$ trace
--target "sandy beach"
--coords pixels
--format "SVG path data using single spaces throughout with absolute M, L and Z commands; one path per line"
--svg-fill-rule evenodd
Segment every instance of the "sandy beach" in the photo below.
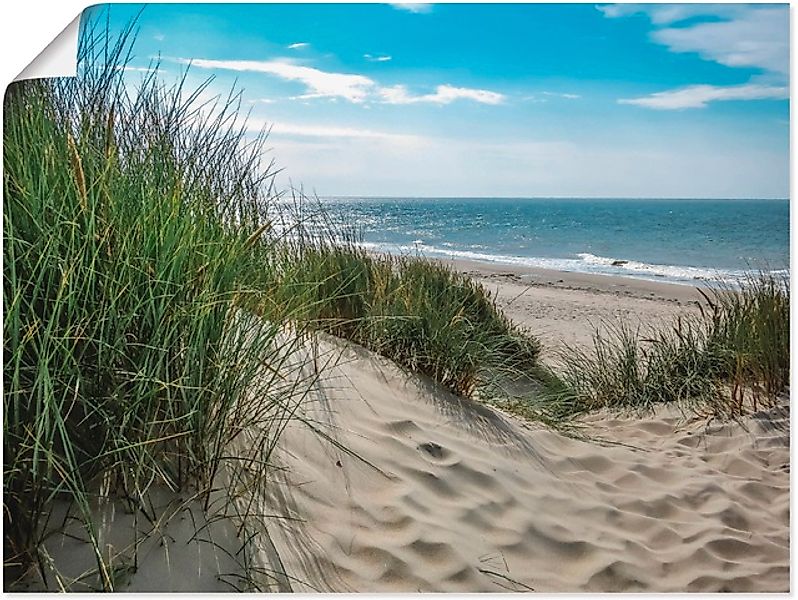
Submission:
M 656 326 L 683 315 L 696 311 L 696 303 L 701 297 L 695 287 L 685 285 L 636 279 L 503 265 L 474 261 L 455 260 L 444 262 L 483 283 L 495 296 L 502 310 L 515 322 L 532 330 L 543 342 L 550 355 L 565 344 L 590 347 L 593 331 L 604 323 L 622 320 L 634 327 Z
M 334 446 L 298 423 L 291 424 L 279 444 L 276 460 L 283 469 L 268 508 L 298 520 L 279 520 L 269 529 L 295 591 L 400 592 L 435 591 L 649 592 L 789 591 L 789 409 L 786 403 L 735 424 L 708 422 L 670 407 L 640 418 L 595 414 L 582 420 L 578 437 L 565 435 L 456 397 L 359 347 L 346 347 L 339 365 L 322 376 L 305 415 L 341 446 Z M 562 339 L 578 345 L 589 340 L 591 322 L 619 316 L 651 323 L 691 310 L 697 293 L 690 287 L 562 273 L 500 269 L 492 266 L 458 263 L 458 267 L 496 289 L 500 303 L 512 317 L 532 328 L 552 348 Z

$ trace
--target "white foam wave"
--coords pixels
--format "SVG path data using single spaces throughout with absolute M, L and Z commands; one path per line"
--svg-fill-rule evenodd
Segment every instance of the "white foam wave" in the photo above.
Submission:
M 590 265 L 611 269 L 615 272 L 646 275 L 680 281 L 710 280 L 725 279 L 735 280 L 745 276 L 745 271 L 739 270 L 725 270 L 700 267 L 653 264 L 638 261 L 598 256 L 588 253 L 577 254 L 582 261 Z
M 416 240 L 410 245 L 362 242 L 360 246 L 371 250 L 396 254 L 420 254 L 431 257 L 451 258 L 565 271 L 598 274 L 615 275 L 657 281 L 666 281 L 693 285 L 699 282 L 711 282 L 720 280 L 733 283 L 745 277 L 746 272 L 742 270 L 718 269 L 688 266 L 653 264 L 638 261 L 598 256 L 588 253 L 577 254 L 578 258 L 554 258 L 513 256 L 436 247 L 420 243 Z

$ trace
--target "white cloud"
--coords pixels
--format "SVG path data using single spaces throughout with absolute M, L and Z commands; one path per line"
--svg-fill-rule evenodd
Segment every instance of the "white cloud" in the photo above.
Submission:
M 401 85 L 380 88 L 379 92 L 384 102 L 391 104 L 407 104 L 422 103 L 447 104 L 459 99 L 469 99 L 480 103 L 494 105 L 502 103 L 506 97 L 502 94 L 486 90 L 455 87 L 447 84 L 437 86 L 435 93 L 420 95 L 411 95 L 405 86 Z
M 177 59 L 182 63 L 202 68 L 265 73 L 276 76 L 285 80 L 302 82 L 307 88 L 308 92 L 299 98 L 305 99 L 312 98 L 331 98 L 340 97 L 355 103 L 363 102 L 375 86 L 375 82 L 369 78 L 361 75 L 353 74 L 326 72 L 318 69 L 280 61 L 222 60 L 200 59 Z
M 630 104 L 664 110 L 706 107 L 709 102 L 727 100 L 789 99 L 787 76 L 789 69 L 789 11 L 788 6 L 727 4 L 693 4 L 671 5 L 643 4 L 616 4 L 596 7 L 608 18 L 619 18 L 641 13 L 646 15 L 657 28 L 651 34 L 651 39 L 677 53 L 696 53 L 703 59 L 734 68 L 754 68 L 764 72 L 745 84 L 732 86 L 696 85 L 655 93 L 645 97 L 618 100 L 622 104 Z M 681 22 L 694 17 L 710 17 L 711 21 L 704 20 L 684 26 Z
M 549 98 L 559 98 L 569 100 L 578 99 L 582 97 L 581 95 L 577 94 L 546 91 L 541 91 L 543 92 L 528 95 L 523 97 L 522 100 L 535 103 L 543 103 L 547 102 Z
M 444 105 L 460 99 L 466 99 L 480 103 L 494 105 L 502 103 L 506 98 L 503 94 L 487 90 L 457 87 L 446 84 L 437 86 L 435 93 L 419 95 L 411 95 L 404 85 L 381 87 L 373 80 L 363 75 L 329 72 L 280 60 L 266 61 L 238 60 L 186 59 L 175 59 L 181 63 L 201 68 L 251 72 L 271 74 L 284 80 L 301 82 L 307 87 L 306 93 L 292 97 L 292 99 L 305 100 L 320 98 L 338 99 L 342 98 L 354 103 L 362 103 L 368 100 L 374 100 L 390 104 L 430 103 Z
M 397 9 L 419 14 L 427 13 L 431 12 L 433 5 L 430 3 L 423 3 L 410 2 L 406 3 L 390 3 L 391 6 Z
M 306 42 L 297 42 L 295 43 L 290 44 L 286 47 L 289 49 L 302 49 L 306 48 L 310 46 L 310 44 Z
M 363 56 L 367 61 L 374 62 L 386 62 L 392 60 L 392 57 L 389 55 L 378 55 L 364 54 Z
M 617 4 L 597 7 L 608 18 L 619 18 L 641 13 L 646 15 L 657 28 L 651 35 L 652 40 L 667 47 L 670 51 L 682 53 L 694 52 L 706 60 L 714 61 L 727 66 L 756 68 L 786 76 L 789 70 L 789 10 L 788 6 L 727 4 L 685 4 L 681 5 L 633 4 Z M 714 20 L 695 23 L 687 26 L 666 27 L 694 17 L 709 17 Z
M 688 27 L 662 29 L 653 33 L 652 38 L 659 43 L 664 45 L 674 52 L 696 52 L 704 59 L 711 60 L 730 67 L 751 67 L 786 75 L 789 70 L 789 13 L 786 7 L 764 7 L 742 9 L 734 19 L 727 21 L 701 23 Z
M 641 14 L 647 15 L 651 22 L 656 25 L 667 25 L 698 16 L 723 17 L 733 15 L 738 9 L 735 5 L 711 4 L 644 4 L 627 3 L 623 4 L 616 4 L 602 5 L 595 7 L 609 18 L 618 18 Z
M 733 86 L 694 85 L 682 88 L 655 93 L 645 97 L 617 100 L 622 104 L 636 105 L 659 110 L 671 110 L 691 108 L 705 108 L 708 103 L 713 101 L 779 99 L 789 98 L 789 88 L 785 86 L 773 86 L 754 84 Z
M 121 70 L 127 72 L 135 72 L 148 73 L 152 72 L 156 70 L 156 66 L 148 67 L 137 67 L 125 65 L 126 66 L 118 66 L 114 68 L 117 70 Z M 158 68 L 157 69 L 158 74 L 163 74 L 168 72 L 162 69 Z

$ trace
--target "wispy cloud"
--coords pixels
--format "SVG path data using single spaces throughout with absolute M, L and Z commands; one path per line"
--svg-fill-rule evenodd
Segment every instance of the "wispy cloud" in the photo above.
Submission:
M 433 3 L 421 3 L 409 2 L 407 3 L 390 3 L 391 6 L 397 9 L 419 14 L 428 13 L 432 11 Z
M 150 73 L 157 70 L 157 74 L 161 75 L 169 72 L 164 69 L 160 68 L 160 66 L 154 64 L 153 66 L 147 67 L 138 67 L 126 65 L 124 66 L 117 66 L 115 70 L 121 70 L 127 72 L 131 72 Z
M 538 103 L 544 103 L 552 98 L 556 98 L 568 100 L 572 100 L 581 98 L 581 95 L 572 93 L 568 93 L 545 91 L 527 95 L 522 98 L 523 101 Z
M 779 99 L 789 98 L 787 75 L 789 71 L 789 11 L 788 6 L 727 4 L 695 4 L 673 5 L 639 4 L 617 4 L 596 7 L 608 18 L 619 18 L 637 14 L 645 14 L 656 28 L 650 35 L 652 41 L 667 47 L 673 53 L 697 53 L 701 58 L 730 67 L 760 69 L 762 73 L 745 84 L 728 86 L 694 85 L 655 93 L 645 97 L 617 100 L 622 104 L 631 104 L 661 110 L 703 108 L 713 101 Z M 695 17 L 711 18 L 689 23 L 684 22 Z
M 670 51 L 682 53 L 694 52 L 706 60 L 714 61 L 727 66 L 756 68 L 786 76 L 789 70 L 789 10 L 788 6 L 727 4 L 664 5 L 648 4 L 618 4 L 597 7 L 608 18 L 617 18 L 644 13 L 657 28 L 651 34 L 651 40 L 668 47 Z M 714 19 L 675 27 L 670 26 L 694 17 L 708 17 Z
M 335 126 L 289 123 L 275 123 L 271 129 L 271 134 L 307 137 L 372 139 L 400 141 L 411 141 L 421 139 L 417 136 L 362 128 L 343 126 Z
M 354 103 L 363 103 L 369 100 L 390 104 L 406 104 L 427 103 L 445 105 L 458 100 L 469 100 L 480 103 L 494 105 L 502 103 L 506 98 L 503 94 L 487 90 L 452 86 L 447 84 L 437 86 L 434 93 L 415 95 L 411 94 L 404 85 L 383 87 L 371 78 L 357 74 L 329 72 L 280 60 L 267 61 L 194 59 L 179 58 L 178 62 L 200 68 L 228 70 L 269 74 L 288 81 L 298 81 L 307 87 L 306 93 L 292 97 L 292 99 L 306 100 L 315 98 L 344 99 Z
M 643 97 L 617 100 L 622 104 L 636 105 L 659 110 L 672 110 L 692 108 L 703 108 L 714 101 L 777 99 L 784 99 L 789 97 L 789 88 L 785 86 L 773 86 L 754 84 L 747 84 L 734 86 L 695 85 L 673 90 L 659 92 Z
M 360 103 L 364 101 L 376 84 L 373 80 L 362 75 L 343 73 L 328 72 L 310 67 L 298 65 L 282 61 L 221 60 L 203 59 L 178 59 L 179 62 L 201 68 L 264 73 L 272 75 L 288 81 L 299 81 L 307 87 L 307 93 L 298 97 L 303 99 L 316 98 L 342 98 L 354 103 Z
M 302 49 L 306 48 L 310 46 L 310 44 L 306 42 L 297 42 L 295 43 L 290 44 L 286 47 L 289 49 Z
M 564 93 L 556 92 L 544 91 L 543 94 L 547 96 L 560 98 L 567 99 L 577 99 L 581 98 L 581 95 L 572 93 Z
M 371 62 L 386 62 L 392 60 L 392 57 L 389 55 L 379 55 L 363 54 L 363 58 Z
M 651 22 L 655 25 L 667 25 L 698 16 L 707 16 L 720 17 L 732 15 L 737 9 L 735 5 L 725 4 L 647 4 L 626 3 L 622 4 L 614 4 L 600 5 L 595 7 L 609 18 L 618 18 L 641 14 L 647 15 Z
M 459 99 L 468 99 L 480 103 L 494 105 L 502 103 L 505 99 L 504 95 L 496 92 L 479 89 L 455 87 L 447 84 L 437 86 L 435 93 L 419 95 L 414 95 L 408 92 L 406 86 L 399 85 L 381 88 L 379 92 L 384 102 L 391 104 L 410 104 L 419 103 L 448 104 Z
M 775 73 L 786 75 L 789 70 L 789 13 L 787 7 L 772 7 L 752 8 L 747 7 L 737 14 L 734 19 L 727 21 L 701 23 L 688 27 L 671 27 L 654 32 L 651 37 L 659 43 L 665 45 L 673 52 L 697 52 L 703 59 L 711 60 L 730 67 L 752 67 Z
M 328 140 L 339 141 L 344 139 L 357 140 L 367 140 L 396 143 L 402 145 L 422 143 L 426 140 L 423 136 L 344 125 L 337 125 L 289 122 L 274 122 L 250 117 L 247 121 L 247 128 L 253 132 L 268 131 L 270 136 L 293 138 L 314 138 L 320 140 Z

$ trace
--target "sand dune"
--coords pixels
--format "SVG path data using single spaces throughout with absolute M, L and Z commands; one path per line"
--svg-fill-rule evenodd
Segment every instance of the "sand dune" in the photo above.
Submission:
M 260 588 L 305 592 L 532 591 L 544 592 L 789 591 L 789 402 L 733 423 L 703 422 L 669 407 L 647 417 L 594 414 L 581 421 L 577 436 L 565 435 L 449 394 L 441 387 L 359 347 L 324 337 L 317 346 L 301 348 L 285 375 L 307 381 L 318 377 L 271 457 L 270 480 L 252 506 L 245 492 L 237 496 L 238 514 L 252 514 L 244 535 L 236 519 L 204 517 L 200 506 L 169 496 L 159 499 L 163 520 L 153 524 L 134 519 L 117 503 L 97 510 L 102 549 L 132 557 L 132 530 L 153 529 L 139 550 L 138 569 L 116 574 L 120 591 L 205 591 Z M 508 276 L 477 269 L 475 275 L 498 287 L 498 299 L 513 319 L 531 327 L 550 351 L 562 342 L 588 344 L 593 323 L 618 315 L 652 324 L 689 309 L 695 291 L 685 287 L 643 284 L 563 274 L 550 285 L 551 274 L 512 273 Z M 53 536 L 46 547 L 67 582 L 81 577 L 94 563 L 90 545 L 68 536 Z M 59 589 L 52 579 L 45 585 L 33 583 L 28 589 Z M 96 575 L 73 589 L 97 584 Z M 231 505 L 221 496 L 222 513 Z
M 294 590 L 393 592 L 438 591 L 787 591 L 789 587 L 789 438 L 787 409 L 782 407 L 737 424 L 688 423 L 677 411 L 665 411 L 652 417 L 620 419 L 598 414 L 584 423 L 583 435 L 603 440 L 583 441 L 535 426 L 454 396 L 362 349 L 349 347 L 340 365 L 326 372 L 305 407 L 305 417 L 330 439 L 324 439 L 301 422 L 292 423 L 281 440 L 275 458 L 282 469 L 269 508 L 299 520 L 277 519 L 269 530 Z

